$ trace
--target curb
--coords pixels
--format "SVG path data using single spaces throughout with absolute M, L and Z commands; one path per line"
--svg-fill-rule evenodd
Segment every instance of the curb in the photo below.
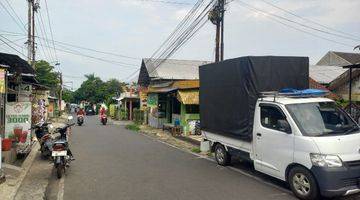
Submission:
M 38 142 L 36 142 L 34 143 L 32 148 L 31 151 L 21 166 L 22 170 L 21 174 L 18 176 L 18 180 L 15 186 L 14 185 L 14 190 L 11 195 L 10 198 L 10 199 L 14 199 L 24 179 L 28 173 L 30 168 L 33 163 L 38 152 L 37 150 L 40 147 Z
M 177 136 L 173 137 L 176 138 L 185 142 L 187 142 L 194 145 L 200 146 L 201 142 L 197 140 L 187 137 L 183 136 Z
M 6 178 L 4 173 L 0 168 L 0 184 L 4 183 L 6 180 Z
M 200 146 L 201 142 L 197 140 L 193 139 L 189 137 L 181 136 L 170 136 L 174 138 L 190 144 L 192 145 L 199 146 Z M 115 125 L 120 125 L 119 120 L 111 120 L 113 121 Z M 146 135 L 148 134 L 147 132 L 140 129 L 138 132 L 139 132 Z M 170 133 L 169 135 L 171 135 Z M 156 139 L 156 136 L 155 137 Z

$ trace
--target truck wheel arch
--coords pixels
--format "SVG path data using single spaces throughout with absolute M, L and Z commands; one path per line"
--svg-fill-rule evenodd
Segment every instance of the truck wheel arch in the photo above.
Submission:
M 292 163 L 288 165 L 285 172 L 285 179 L 288 183 L 288 178 L 290 170 L 295 167 L 301 167 L 306 169 L 315 177 L 311 170 L 304 166 L 298 163 Z
M 215 152 L 215 148 L 217 144 L 222 144 L 218 142 L 213 142 L 211 146 L 211 147 L 210 151 L 213 152 Z

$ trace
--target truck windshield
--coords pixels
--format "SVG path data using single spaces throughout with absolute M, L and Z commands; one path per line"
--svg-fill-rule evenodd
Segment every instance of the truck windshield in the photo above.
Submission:
M 297 124 L 303 135 L 308 136 L 324 136 L 341 135 L 356 133 L 359 129 L 358 125 L 349 117 L 349 115 L 342 110 L 333 102 L 315 102 L 317 103 L 312 103 L 292 104 L 286 105 L 286 107 Z

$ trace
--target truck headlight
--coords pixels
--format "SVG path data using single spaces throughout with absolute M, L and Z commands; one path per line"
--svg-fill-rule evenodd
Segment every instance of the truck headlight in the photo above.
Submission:
M 328 168 L 335 167 L 342 167 L 343 165 L 341 160 L 338 156 L 334 155 L 319 154 L 311 153 L 310 156 L 311 161 L 314 166 L 325 167 L 330 167 Z

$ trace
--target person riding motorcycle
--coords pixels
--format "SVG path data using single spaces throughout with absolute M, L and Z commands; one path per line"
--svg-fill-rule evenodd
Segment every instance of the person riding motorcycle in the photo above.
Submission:
M 81 115 L 85 116 L 86 113 L 85 112 L 83 108 L 80 108 L 77 113 L 77 116 Z
M 104 105 L 102 105 L 99 111 L 100 122 L 104 125 L 106 125 L 107 121 L 106 110 L 106 106 Z
M 106 110 L 104 106 L 103 105 L 100 109 L 100 117 L 106 114 Z

